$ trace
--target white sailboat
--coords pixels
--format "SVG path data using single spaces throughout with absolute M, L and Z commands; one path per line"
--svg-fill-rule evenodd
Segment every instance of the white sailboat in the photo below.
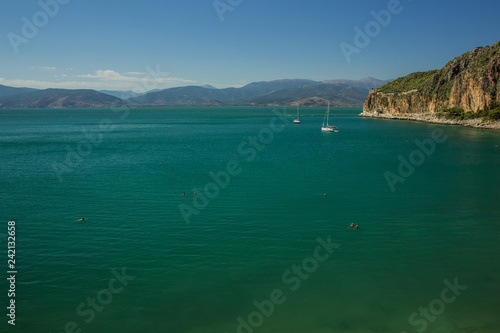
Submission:
M 295 124 L 299 124 L 301 123 L 300 119 L 300 115 L 299 104 L 297 106 L 297 119 L 294 119 L 293 122 Z
M 320 129 L 324 132 L 333 132 L 337 133 L 339 132 L 336 126 L 333 126 L 329 125 L 329 119 L 330 101 L 328 104 L 328 108 L 323 122 L 322 129 Z M 326 124 L 325 122 L 326 119 Z

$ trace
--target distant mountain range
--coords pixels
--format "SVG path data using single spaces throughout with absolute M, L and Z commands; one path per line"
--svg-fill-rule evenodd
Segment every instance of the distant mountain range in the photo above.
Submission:
M 108 107 L 125 105 L 126 104 L 122 99 L 98 92 L 94 90 L 78 90 L 56 89 L 47 89 L 45 90 L 38 90 L 21 93 L 17 93 L 0 98 L 0 108 L 75 108 Z M 4 87 L 0 87 L 1 92 Z
M 341 79 L 337 80 L 327 80 L 322 82 L 327 83 L 343 84 L 358 88 L 366 89 L 368 90 L 375 89 L 392 81 L 393 80 L 386 80 L 384 81 L 369 77 L 368 77 L 358 80 L 345 80 Z
M 355 107 L 359 105 L 360 100 L 366 99 L 366 89 L 358 88 L 343 84 L 329 83 L 316 83 L 314 84 L 293 88 L 278 90 L 252 98 L 248 101 L 253 105 L 296 105 L 298 104 L 308 106 L 323 106 L 330 102 L 332 106 L 351 106 Z
M 329 101 L 333 106 L 347 106 L 358 107 L 362 106 L 368 94 L 370 89 L 379 87 L 388 82 L 371 78 L 366 78 L 361 80 L 336 80 L 319 82 L 310 80 L 292 79 L 258 82 L 251 83 L 241 88 L 230 88 L 218 89 L 210 85 L 181 87 L 152 91 L 142 94 L 138 94 L 132 91 L 109 91 L 54 89 L 37 90 L 30 88 L 15 88 L 0 85 L 0 108 L 39 108 L 108 107 L 125 105 L 140 106 L 184 106 L 207 105 L 211 106 L 234 105 L 293 105 L 298 104 L 310 106 L 326 105 Z
M 2 99 L 9 96 L 27 93 L 30 92 L 35 91 L 38 89 L 26 88 L 18 88 L 1 85 L 0 86 L 0 99 Z

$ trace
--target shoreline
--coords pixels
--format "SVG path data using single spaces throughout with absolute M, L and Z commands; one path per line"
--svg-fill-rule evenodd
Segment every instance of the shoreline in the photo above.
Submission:
M 414 121 L 427 123 L 447 125 L 457 125 L 467 127 L 482 129 L 486 129 L 500 131 L 500 121 L 494 122 L 483 122 L 482 119 L 457 120 L 449 119 L 438 118 L 433 114 L 423 114 L 401 115 L 397 115 L 377 114 L 370 112 L 365 112 L 365 111 L 358 115 L 358 117 L 369 118 L 400 120 Z

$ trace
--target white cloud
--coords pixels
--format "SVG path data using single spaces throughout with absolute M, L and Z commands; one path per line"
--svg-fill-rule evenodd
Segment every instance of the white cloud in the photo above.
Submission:
M 124 73 L 124 75 L 147 75 L 147 73 L 145 72 L 128 72 Z
M 159 71 L 158 65 L 156 69 L 148 68 L 148 72 L 141 73 L 137 72 L 128 72 L 124 74 L 111 70 L 97 70 L 94 74 L 74 75 L 63 74 L 53 75 L 51 77 L 57 77 L 58 81 L 20 80 L 22 79 L 11 80 L 0 77 L 0 84 L 17 87 L 28 87 L 42 89 L 52 88 L 73 89 L 117 90 L 131 90 L 140 93 L 155 89 L 163 89 L 190 84 L 195 84 L 196 81 L 175 77 L 170 77 L 167 73 L 163 73 Z M 60 78 L 67 79 L 63 81 Z
M 95 74 L 76 75 L 76 77 L 93 79 L 104 80 L 125 81 L 133 81 L 137 78 L 124 76 L 117 72 L 110 70 L 97 70 Z
M 45 71 L 49 71 L 56 70 L 56 67 L 40 67 L 41 70 Z
M 0 84 L 8 86 L 19 87 L 27 87 L 40 89 L 55 88 L 78 89 L 88 88 L 83 86 L 83 82 L 70 81 L 60 82 L 62 81 L 56 82 L 43 81 L 31 80 L 20 80 L 22 79 L 11 80 L 0 77 Z
M 196 81 L 173 77 L 169 77 L 167 73 L 163 73 L 159 71 L 158 65 L 156 71 L 150 68 L 149 69 L 148 73 L 131 72 L 135 75 L 141 74 L 143 77 L 132 76 L 124 74 L 111 70 L 97 70 L 94 74 L 76 75 L 80 78 L 94 80 L 97 85 L 98 82 L 105 83 L 109 86 L 122 87 L 119 90 L 125 89 L 134 91 L 140 93 L 150 90 L 167 88 L 182 84 L 189 84 L 196 83 Z

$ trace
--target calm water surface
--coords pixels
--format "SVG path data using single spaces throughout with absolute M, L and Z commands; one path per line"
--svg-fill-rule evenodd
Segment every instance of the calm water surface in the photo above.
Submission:
M 144 108 L 127 110 L 0 110 L 0 244 L 6 253 L 7 221 L 16 220 L 16 327 L 7 324 L 5 313 L 0 331 L 37 332 L 64 332 L 65 326 L 86 332 L 187 332 L 294 333 L 457 332 L 500 332 L 500 285 L 500 202 L 500 133 L 419 123 L 356 118 L 360 109 L 335 109 L 330 120 L 341 130 L 338 134 L 320 132 L 324 108 L 303 109 L 300 126 L 291 124 L 295 110 L 276 110 L 290 115 L 279 119 L 271 108 Z M 391 189 L 385 177 L 386 171 L 398 176 L 399 157 L 407 159 L 425 156 L 414 171 Z M 415 140 L 430 140 L 437 129 L 447 138 L 429 156 L 418 153 Z M 455 292 L 445 292 L 448 302 L 441 300 L 446 280 L 464 287 Z M 332 254 L 319 247 L 318 239 L 336 244 Z M 8 285 L 3 278 L 2 304 L 6 307 Z M 272 293 L 279 304 L 268 305 Z M 360 226 L 359 230 L 348 229 L 351 222 Z M 227 177 L 228 162 L 235 172 Z M 212 178 L 219 174 L 219 186 Z M 5 256 L 4 276 L 8 270 Z

